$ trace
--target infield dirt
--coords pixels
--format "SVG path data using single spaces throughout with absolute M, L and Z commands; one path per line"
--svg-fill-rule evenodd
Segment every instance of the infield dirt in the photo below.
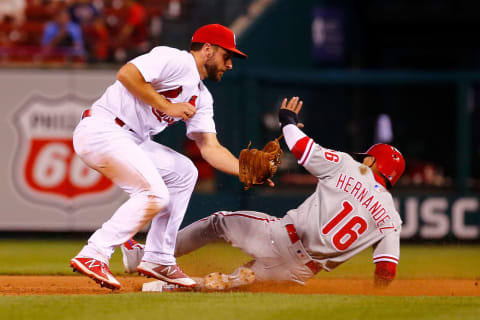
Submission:
M 480 296 L 479 280 L 433 279 L 395 280 L 388 288 L 380 289 L 374 287 L 371 279 L 327 279 L 315 278 L 308 281 L 306 286 L 283 283 L 257 283 L 234 290 L 240 292 L 256 292 L 306 294 L 329 294 L 352 295 L 378 295 L 401 296 Z M 0 296 L 11 295 L 61 295 L 84 294 L 90 295 L 103 294 L 112 294 L 111 290 L 102 288 L 90 279 L 83 276 L 6 276 L 0 276 Z M 122 283 L 122 288 L 112 293 L 124 293 L 141 292 L 142 284 L 154 280 L 136 276 L 118 276 L 117 279 Z

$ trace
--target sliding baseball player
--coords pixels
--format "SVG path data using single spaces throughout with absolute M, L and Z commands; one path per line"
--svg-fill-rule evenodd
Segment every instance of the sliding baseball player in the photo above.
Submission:
M 175 256 L 182 256 L 214 241 L 225 240 L 254 258 L 230 275 L 215 273 L 206 276 L 202 285 L 209 289 L 220 290 L 264 280 L 291 281 L 302 284 L 322 270 L 331 271 L 366 248 L 373 248 L 374 277 L 376 285 L 386 285 L 394 279 L 400 254 L 400 234 L 402 222 L 394 204 L 390 189 L 398 180 L 405 170 L 405 159 L 395 147 L 385 144 L 375 144 L 364 153 L 352 155 L 322 147 L 297 127 L 298 115 L 303 105 L 297 96 L 288 101 L 284 99 L 278 115 L 287 146 L 305 169 L 318 179 L 316 190 L 297 208 L 289 210 L 284 217 L 279 218 L 255 211 L 219 211 L 180 230 L 177 240 Z M 141 244 L 137 250 L 123 250 L 126 268 L 131 270 L 140 262 L 141 250 Z

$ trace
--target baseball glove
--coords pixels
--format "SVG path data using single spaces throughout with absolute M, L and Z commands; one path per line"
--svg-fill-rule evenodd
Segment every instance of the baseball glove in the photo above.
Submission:
M 239 173 L 239 179 L 245 186 L 245 190 L 247 190 L 253 185 L 263 184 L 276 173 L 278 166 L 281 163 L 280 158 L 283 153 L 279 143 L 280 137 L 267 143 L 262 150 L 254 149 L 250 149 L 251 141 L 246 148 L 241 150 L 239 157 L 239 164 L 240 168 Z

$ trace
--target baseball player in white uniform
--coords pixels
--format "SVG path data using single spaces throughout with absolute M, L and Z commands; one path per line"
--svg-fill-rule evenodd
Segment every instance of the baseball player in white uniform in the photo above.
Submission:
M 109 178 L 129 195 L 129 199 L 89 238 L 88 243 L 70 262 L 74 270 L 90 277 L 102 286 L 112 289 L 120 289 L 120 284 L 109 271 L 109 261 L 114 249 L 132 237 L 151 221 L 142 261 L 137 270 L 142 274 L 175 284 L 188 287 L 194 287 L 196 283 L 178 267 L 174 254 L 177 234 L 197 179 L 197 169 L 190 160 L 176 151 L 152 141 L 150 137 L 179 121 L 186 121 L 186 136 L 195 141 L 204 159 L 215 168 L 233 175 L 238 175 L 239 168 L 238 159 L 217 141 L 213 112 L 213 98 L 201 80 L 206 78 L 218 82 L 226 71 L 232 69 L 232 57 L 247 58 L 245 54 L 236 48 L 234 33 L 228 28 L 218 24 L 210 24 L 200 28 L 193 34 L 190 52 L 163 46 L 153 48 L 150 52 L 135 58 L 123 66 L 117 74 L 117 79 L 91 107 L 83 113 L 82 119 L 74 131 L 73 141 L 76 152 L 86 164 Z
M 305 169 L 319 180 L 316 189 L 298 208 L 290 210 L 281 219 L 263 213 L 250 211 L 238 211 L 234 212 L 220 211 L 193 223 L 181 230 L 178 235 L 175 256 L 181 256 L 216 240 L 224 240 L 251 256 L 253 260 L 230 275 L 214 273 L 204 278 L 207 289 L 222 289 L 248 283 L 255 279 L 260 281 L 265 280 L 292 281 L 302 284 L 321 270 L 330 271 L 368 247 L 373 247 L 373 261 L 376 265 L 374 276 L 376 284 L 388 284 L 395 276 L 400 253 L 399 244 L 402 223 L 389 190 L 403 174 L 405 163 L 403 156 L 396 148 L 386 144 L 375 144 L 365 153 L 352 156 L 346 153 L 327 149 L 317 144 L 297 127 L 298 120 L 297 115 L 303 104 L 296 96 L 288 101 L 284 100 L 278 115 L 287 146 Z M 141 255 L 141 243 L 124 254 L 124 261 L 127 269 L 138 263 Z

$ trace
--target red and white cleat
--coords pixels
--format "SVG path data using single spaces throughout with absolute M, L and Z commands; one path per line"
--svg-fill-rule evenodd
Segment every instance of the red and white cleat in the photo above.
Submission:
M 192 288 L 196 286 L 196 282 L 188 276 L 182 271 L 178 265 L 163 265 L 142 261 L 138 267 L 137 266 L 137 271 L 142 275 L 155 278 L 159 280 L 162 280 L 172 284 L 176 284 L 180 286 Z
M 93 279 L 93 280 L 101 285 L 101 287 L 105 287 L 113 290 L 120 289 L 121 285 L 113 276 L 110 271 L 108 265 L 100 261 L 93 258 L 80 257 L 76 257 L 70 260 L 70 265 L 73 269 L 73 271 L 77 271 Z

